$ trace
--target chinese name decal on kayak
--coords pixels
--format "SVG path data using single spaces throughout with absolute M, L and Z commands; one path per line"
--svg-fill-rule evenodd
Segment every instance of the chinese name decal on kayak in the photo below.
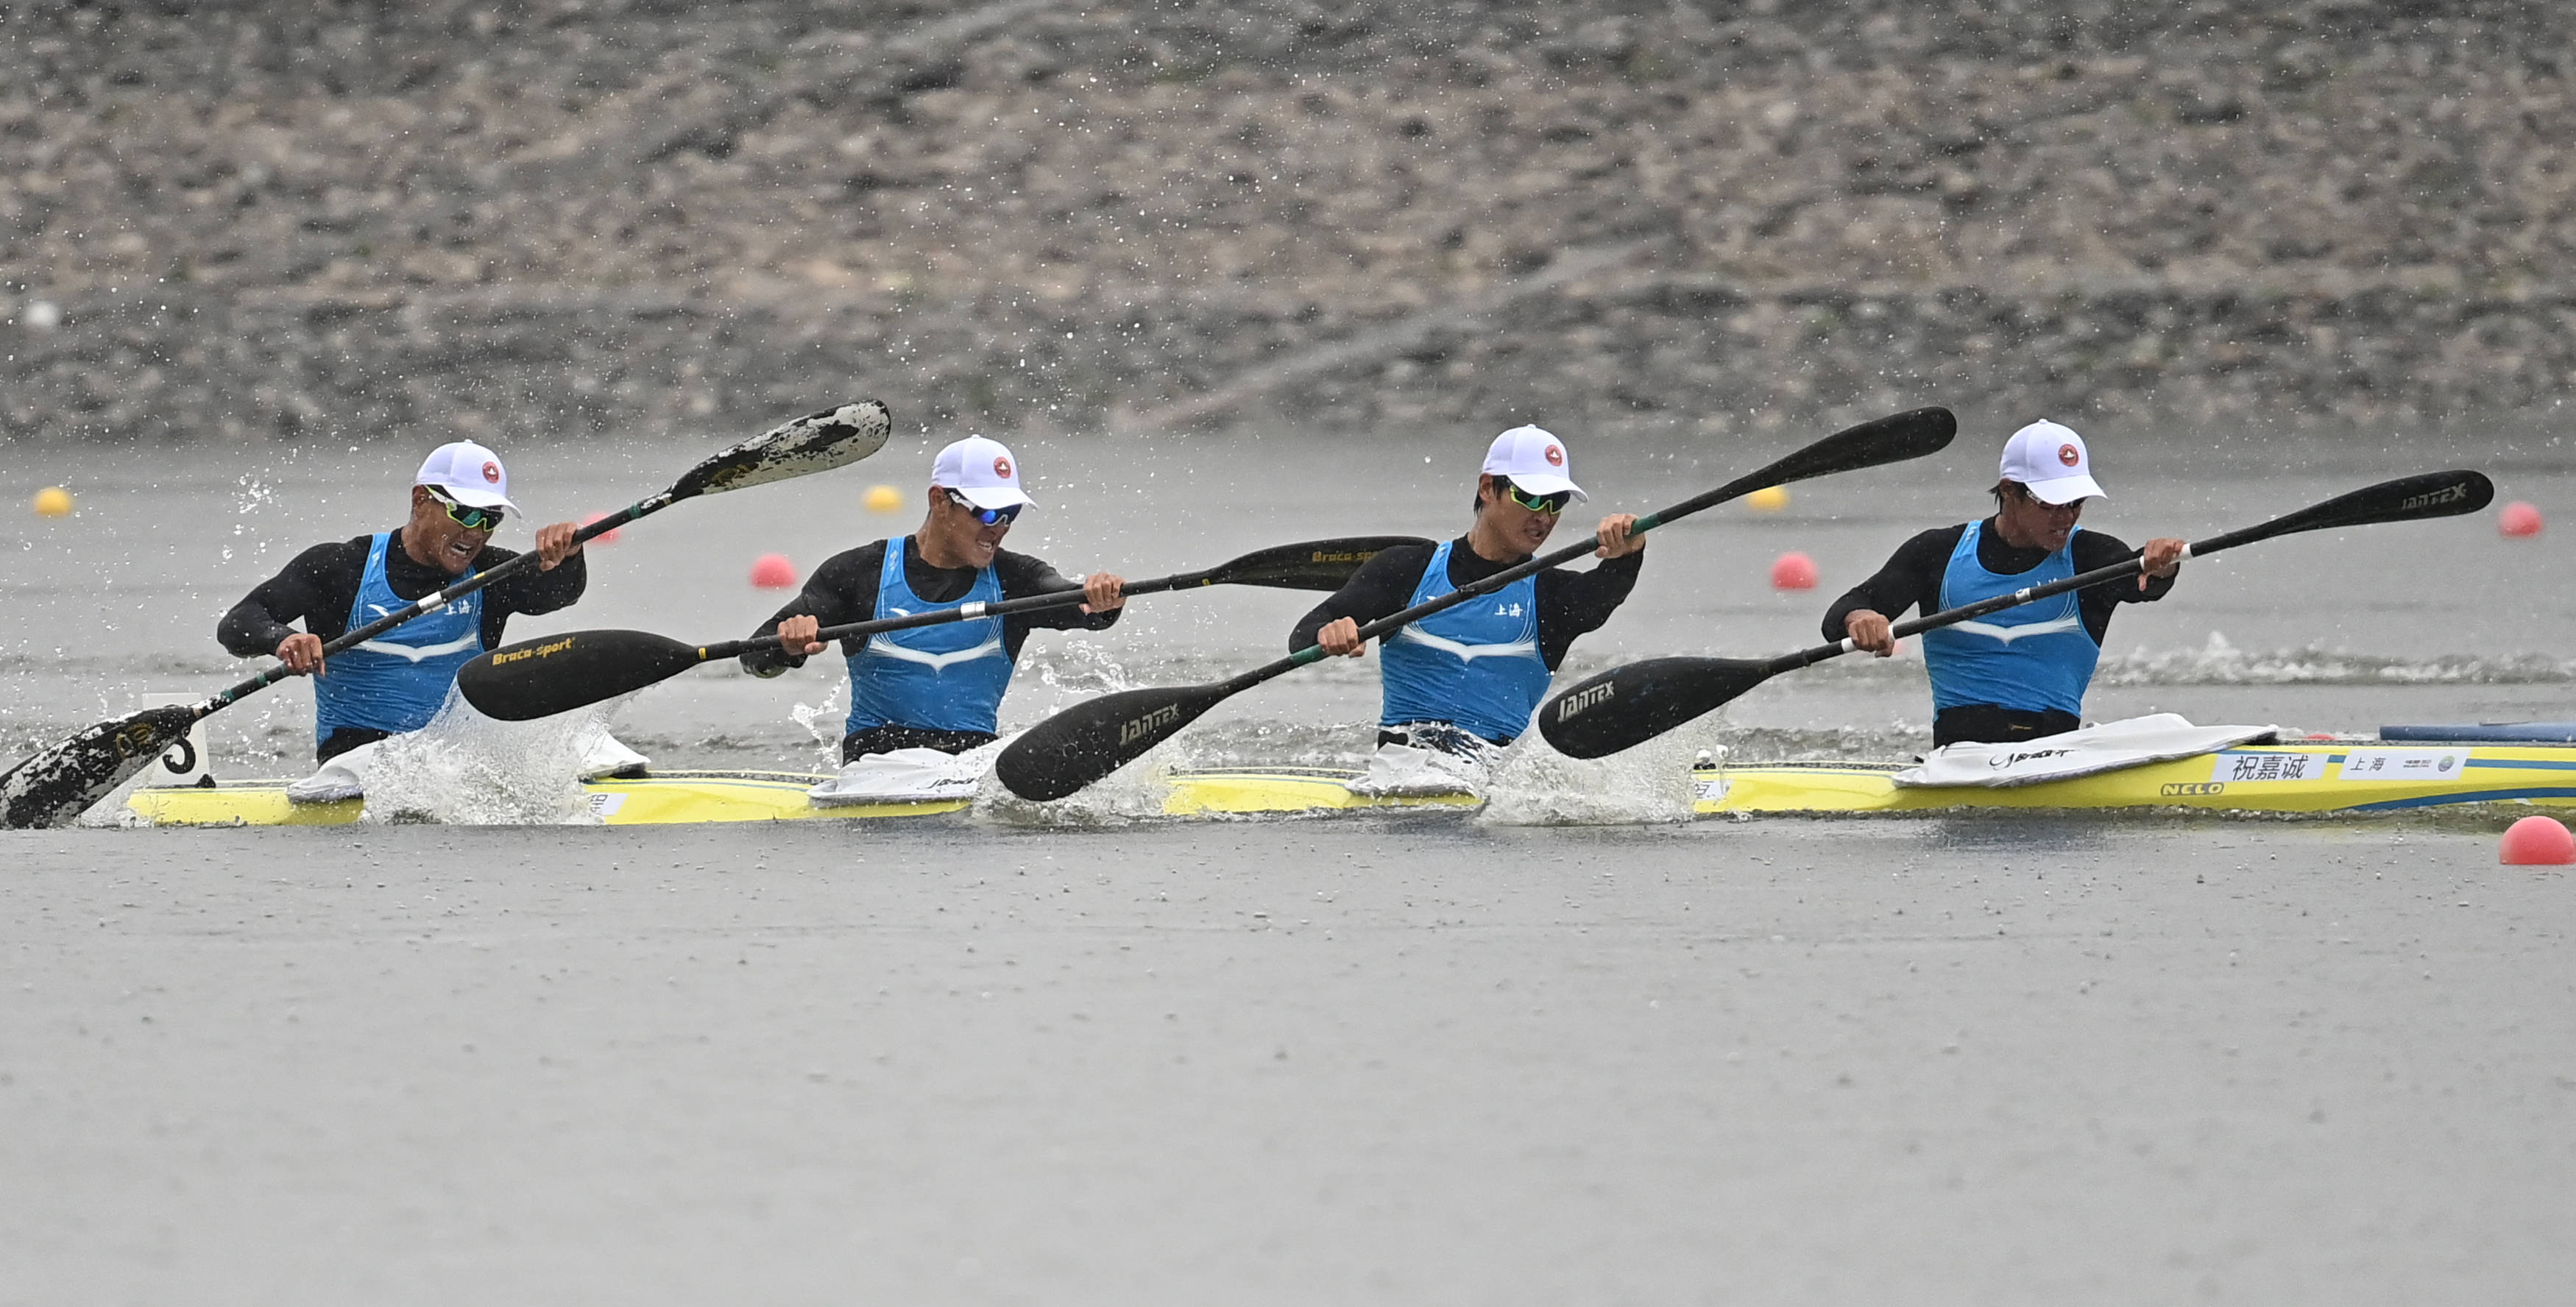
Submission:
M 2445 780 L 2458 777 L 2466 763 L 2467 752 L 2459 750 L 2372 750 L 2356 749 L 2347 755 L 2340 776 L 2347 781 L 2384 781 Z
M 2221 752 L 2214 757 L 2211 781 L 2222 783 L 2322 780 L 2325 773 L 2326 756 L 2312 753 L 2249 753 Z

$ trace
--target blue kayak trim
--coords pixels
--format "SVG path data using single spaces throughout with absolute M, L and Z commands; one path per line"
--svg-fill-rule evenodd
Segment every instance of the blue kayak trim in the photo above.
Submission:
M 2528 722 L 2524 723 L 2493 723 L 2470 725 L 2400 725 L 2380 727 L 2379 738 L 2389 741 L 2484 743 L 2576 743 L 2576 722 Z
M 2576 798 L 2576 787 L 2532 787 L 2486 791 L 2467 791 L 2355 805 L 2343 811 L 2388 811 L 2433 806 L 2514 801 L 2520 799 L 2551 798 Z

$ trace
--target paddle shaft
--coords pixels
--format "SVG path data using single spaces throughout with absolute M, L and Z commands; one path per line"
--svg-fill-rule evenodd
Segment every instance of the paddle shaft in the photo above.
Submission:
M 332 640 L 322 647 L 325 659 L 422 616 L 440 610 L 452 602 L 517 573 L 540 560 L 541 555 L 533 550 L 517 555 Z M 578 529 L 573 539 L 576 545 L 665 508 L 681 497 L 672 490 L 667 490 Z M 198 716 L 208 715 L 262 689 L 300 674 L 282 664 L 207 698 L 198 705 Z
M 1079 587 L 990 602 L 961 605 L 890 618 L 875 619 L 820 629 L 814 638 L 819 643 L 864 638 L 878 633 L 1069 606 L 1083 601 L 1086 593 Z M 1122 598 L 1222 583 L 1221 569 L 1209 569 L 1126 583 L 1121 590 Z M 702 661 L 713 661 L 755 650 L 781 647 L 775 634 L 703 646 L 700 651 Z

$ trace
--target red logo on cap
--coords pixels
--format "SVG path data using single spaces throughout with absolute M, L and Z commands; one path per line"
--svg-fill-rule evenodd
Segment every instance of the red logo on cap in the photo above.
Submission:
M 1006 479 L 1012 477 L 1013 471 L 1010 460 L 1004 456 L 997 456 L 993 462 L 993 468 L 996 475 Z
M 501 471 L 499 466 L 496 462 L 488 461 L 482 466 L 482 474 L 488 483 L 498 484 L 501 477 Z
M 1544 457 L 1551 466 L 1563 466 L 1564 456 L 1559 446 L 1552 444 L 1545 448 Z
M 2077 466 L 2080 461 L 2081 456 L 2076 446 L 2071 443 L 2061 445 L 2058 454 L 2059 461 L 2070 468 Z

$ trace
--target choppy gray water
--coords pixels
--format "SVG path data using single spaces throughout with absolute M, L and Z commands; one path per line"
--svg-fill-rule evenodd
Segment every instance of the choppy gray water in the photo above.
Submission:
M 2576 1100 L 2566 875 L 2495 865 L 2494 821 L 1971 820 L 1673 823 L 1655 777 L 1711 742 L 1762 755 L 1883 755 L 1921 743 L 1928 713 L 1918 665 L 1844 662 L 1776 681 L 1640 767 L 1533 766 L 1532 799 L 1485 818 L 1092 824 L 1095 814 L 684 830 L 451 828 L 10 833 L 0 985 L 0 1302 L 119 1301 L 2136 1301 L 2554 1301 L 2576 1261 L 2563 1236 Z M 2364 731 L 2385 722 L 2576 715 L 2569 523 L 2511 542 L 2483 518 L 2280 540 L 2194 565 L 2174 599 L 2118 620 L 2094 709 Z M 10 500 L 57 481 L 81 494 L 75 518 L 0 522 L 0 738 L 12 756 L 154 690 L 205 692 L 241 674 L 210 638 L 219 611 L 300 546 L 387 525 L 415 452 L 63 454 L 12 450 Z M 1023 443 L 1042 512 L 1013 537 L 1068 570 L 1176 571 L 1295 537 L 1458 528 L 1475 437 Z M 1820 607 L 1913 529 L 1976 514 L 1991 442 L 1974 431 L 1940 464 L 1798 485 L 1784 514 L 1717 509 L 1657 537 L 1639 593 L 1568 671 L 1667 652 L 1773 653 L 1813 642 Z M 735 636 L 775 604 L 743 583 L 755 553 L 818 559 L 911 519 L 867 519 L 857 498 L 879 480 L 918 494 L 928 443 L 903 441 L 858 470 L 674 507 L 597 554 L 592 597 L 515 635 L 592 625 Z M 2570 468 L 2458 436 L 2431 449 L 2096 440 L 2111 499 L 2087 523 L 2125 536 L 2214 534 L 2404 471 L 2485 465 L 2508 497 L 2576 514 Z M 1147 600 L 1108 638 L 1039 637 L 1005 717 L 1018 724 L 1101 687 L 1202 679 L 1276 656 L 1304 595 L 1219 591 Z M 774 683 L 711 668 L 638 697 L 620 729 L 664 765 L 809 765 L 823 755 L 792 711 L 836 692 L 821 666 Z M 1201 762 L 1356 757 L 1376 698 L 1372 665 L 1302 672 L 1242 697 L 1180 746 Z M 513 490 L 543 518 L 609 509 L 660 487 L 701 448 L 517 453 Z M 1576 448 L 1596 509 L 1659 507 L 1798 442 L 1750 451 L 1647 442 Z M 309 755 L 309 695 L 293 686 L 215 719 L 219 770 L 286 775 Z M 1775 596 L 1767 565 L 1789 548 L 1817 559 L 1819 591 Z

